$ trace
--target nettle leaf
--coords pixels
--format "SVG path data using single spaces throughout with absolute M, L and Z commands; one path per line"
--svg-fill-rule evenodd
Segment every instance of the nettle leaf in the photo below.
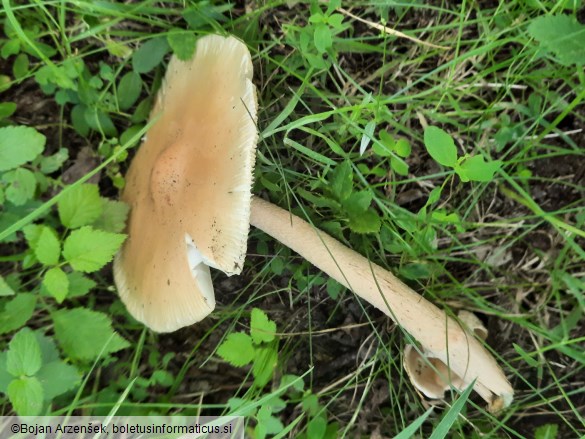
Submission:
M 60 254 L 60 242 L 54 230 L 50 227 L 46 226 L 42 226 L 41 232 L 35 243 L 33 250 L 39 262 L 45 265 L 55 265 L 58 263 Z
M 7 357 L 7 371 L 15 377 L 28 376 L 34 376 L 42 366 L 40 346 L 34 333 L 30 328 L 23 328 L 13 336 L 8 346 Z
M 72 365 L 59 361 L 54 361 L 43 366 L 36 375 L 44 391 L 44 397 L 46 400 L 50 400 L 66 392 L 75 388 L 80 384 L 81 376 L 77 368 Z
M 111 319 L 105 314 L 84 308 L 76 308 L 74 309 L 61 309 L 52 314 L 56 339 L 66 354 L 73 359 L 86 360 L 96 360 L 102 351 L 104 355 L 122 350 L 129 346 L 129 343 L 112 329 Z
M 251 363 L 255 355 L 255 351 L 253 346 L 252 339 L 249 335 L 241 332 L 229 334 L 217 350 L 217 354 L 225 361 L 236 367 L 240 367 Z
M 148 73 L 161 63 L 164 57 L 169 50 L 169 45 L 166 38 L 158 37 L 160 38 L 154 38 L 141 45 L 138 50 L 135 51 L 132 57 L 132 65 L 135 72 L 140 73 Z
M 96 282 L 77 271 L 72 272 L 67 274 L 68 279 L 69 283 L 69 290 L 68 297 L 70 298 L 82 296 L 88 293 L 92 289 L 96 286 Z
M 125 202 L 102 199 L 102 210 L 101 214 L 93 224 L 93 227 L 104 231 L 117 233 L 122 232 L 125 228 L 126 222 L 130 208 Z
M 67 227 L 73 229 L 88 225 L 94 222 L 102 214 L 102 202 L 97 185 L 91 184 L 82 184 L 70 188 L 61 198 L 58 203 L 58 210 L 60 219 L 62 224 Z
M 21 168 L 5 173 L 1 179 L 10 184 L 5 190 L 6 199 L 16 206 L 21 206 L 34 197 L 37 183 L 34 173 L 27 169 Z
M 502 162 L 498 160 L 486 162 L 483 156 L 478 155 L 476 156 L 468 157 L 461 164 L 456 166 L 455 170 L 463 182 L 473 181 L 486 182 L 492 181 L 496 172 L 501 168 Z
M 349 197 L 353 189 L 353 174 L 350 162 L 346 160 L 340 164 L 332 171 L 330 181 L 330 188 L 333 195 L 338 201 L 342 201 Z
M 349 214 L 349 226 L 352 231 L 356 233 L 362 234 L 371 233 L 378 233 L 381 227 L 381 220 L 375 211 L 370 209 L 360 214 Z
M 170 46 L 177 58 L 183 61 L 187 61 L 191 59 L 194 53 L 196 44 L 196 38 L 193 32 L 186 32 L 180 29 L 175 29 L 171 33 L 167 35 L 167 40 Z
M 22 293 L 17 295 L 5 305 L 4 309 L 0 314 L 0 334 L 10 332 L 21 327 L 31 318 L 36 306 L 36 295 Z
M 20 416 L 35 416 L 41 413 L 43 402 L 43 389 L 39 381 L 36 377 L 24 377 L 14 380 L 8 385 L 7 394 L 12 405 L 16 413 Z
M 0 128 L 0 172 L 10 170 L 22 165 L 35 159 L 43 152 L 46 141 L 45 136 L 35 130 L 34 128 L 22 126 L 10 126 Z
M 574 64 L 579 65 L 585 65 L 585 26 L 577 21 L 576 17 L 567 15 L 548 15 L 537 17 L 528 27 L 529 34 L 539 42 L 545 50 L 554 53 L 559 63 L 566 66 Z
M 142 81 L 140 75 L 135 72 L 127 72 L 122 78 L 119 83 L 117 88 L 118 98 L 118 105 L 121 110 L 126 110 L 134 105 L 140 96 L 142 89 Z
M 251 313 L 251 323 L 250 334 L 255 344 L 259 344 L 263 342 L 270 342 L 275 339 L 276 327 L 276 323 L 268 318 L 268 316 L 261 310 L 257 308 L 254 308 Z
M 97 271 L 112 260 L 117 251 L 125 240 L 126 235 L 107 232 L 93 229 L 92 227 L 86 226 L 72 232 L 65 241 L 63 249 L 63 254 L 66 260 L 75 270 L 87 273 Z
M 432 126 L 428 126 L 424 132 L 424 143 L 427 150 L 433 159 L 443 166 L 454 167 L 457 163 L 457 150 L 453 138 L 446 132 L 440 128 Z
M 66 273 L 64 273 L 62 269 L 58 267 L 54 267 L 46 271 L 44 276 L 43 283 L 44 286 L 51 296 L 55 298 L 58 303 L 62 303 L 67 296 L 69 291 L 69 280 Z

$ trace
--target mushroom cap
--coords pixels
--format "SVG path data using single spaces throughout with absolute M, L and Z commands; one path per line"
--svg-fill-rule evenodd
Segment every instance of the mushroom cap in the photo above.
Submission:
M 157 118 L 130 165 L 122 198 L 131 208 L 127 229 L 128 237 L 114 261 L 114 277 L 121 299 L 135 318 L 157 332 L 170 332 L 201 320 L 215 308 L 215 302 L 209 267 L 220 269 L 228 275 L 239 274 L 244 263 L 249 225 L 252 180 L 257 138 L 256 122 L 257 114 L 256 90 L 252 82 L 253 68 L 250 54 L 245 44 L 233 37 L 211 35 L 199 38 L 194 57 L 186 62 L 172 57 L 150 118 Z

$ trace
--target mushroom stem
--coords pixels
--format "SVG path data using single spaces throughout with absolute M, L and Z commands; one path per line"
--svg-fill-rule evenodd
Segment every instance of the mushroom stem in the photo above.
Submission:
M 475 389 L 489 404 L 494 409 L 508 406 L 512 400 L 513 391 L 503 372 L 493 357 L 478 340 L 467 334 L 459 323 L 406 285 L 392 274 L 286 210 L 253 196 L 250 223 L 290 248 L 337 281 L 385 313 L 421 343 L 422 347 L 449 366 L 451 371 L 457 374 L 467 386 L 476 378 Z

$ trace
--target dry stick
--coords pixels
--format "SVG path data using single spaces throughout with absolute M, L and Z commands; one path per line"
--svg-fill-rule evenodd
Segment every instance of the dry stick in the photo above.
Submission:
M 400 38 L 404 38 L 410 40 L 419 44 L 431 47 L 445 50 L 449 50 L 451 48 L 430 43 L 426 42 L 401 32 L 380 24 L 369 21 L 357 16 L 346 10 L 342 8 L 337 9 L 342 13 L 354 19 L 363 23 L 380 31 Z
M 459 324 L 434 305 L 418 294 L 385 269 L 369 261 L 364 257 L 343 245 L 333 238 L 283 209 L 253 196 L 250 223 L 290 248 L 337 281 L 379 309 L 399 324 L 429 351 L 446 364 L 468 385 L 476 378 L 475 390 L 494 408 L 508 406 L 512 399 L 513 390 L 494 358 L 474 337 L 468 335 Z

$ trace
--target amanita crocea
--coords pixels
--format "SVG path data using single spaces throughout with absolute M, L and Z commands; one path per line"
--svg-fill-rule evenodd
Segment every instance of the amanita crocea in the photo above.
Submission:
M 199 39 L 193 60 L 186 62 L 171 58 L 163 86 L 159 92 L 151 115 L 158 118 L 131 163 L 122 197 L 131 207 L 127 239 L 115 260 L 114 273 L 120 296 L 132 315 L 156 332 L 170 332 L 201 320 L 214 309 L 215 303 L 209 267 L 221 270 L 228 275 L 240 274 L 243 266 L 250 223 L 289 247 L 317 267 L 392 318 L 418 341 L 424 350 L 445 364 L 466 386 L 476 378 L 475 389 L 492 407 L 507 406 L 512 400 L 513 390 L 494 358 L 475 338 L 469 336 L 457 322 L 385 270 L 289 212 L 251 195 L 257 133 L 256 128 L 257 108 L 256 91 L 252 81 L 253 68 L 250 54 L 245 44 L 233 37 L 210 35 Z

